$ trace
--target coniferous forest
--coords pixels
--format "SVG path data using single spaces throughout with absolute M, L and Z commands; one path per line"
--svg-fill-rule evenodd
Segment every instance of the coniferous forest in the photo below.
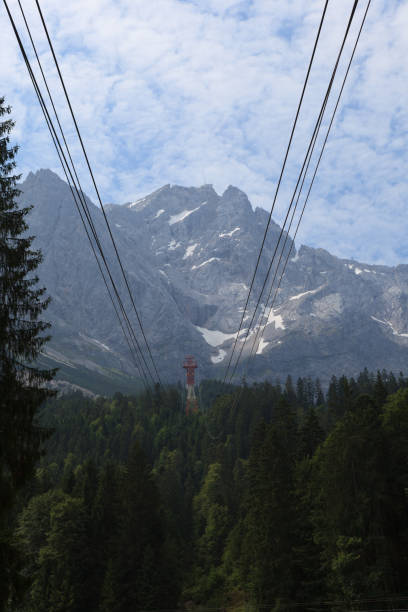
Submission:
M 211 380 L 200 384 L 200 413 L 185 416 L 182 387 L 160 388 L 139 396 L 88 399 L 78 394 L 48 400 L 41 414 L 42 425 L 53 430 L 35 475 L 18 500 L 13 518 L 14 576 L 14 599 L 10 611 L 109 611 L 193 609 L 270 610 L 404 610 L 408 602 L 408 468 L 406 451 L 408 444 L 408 379 L 384 372 L 373 374 L 364 371 L 357 379 L 333 378 L 326 393 L 317 380 L 288 378 L 284 385 L 264 383 L 227 388 Z

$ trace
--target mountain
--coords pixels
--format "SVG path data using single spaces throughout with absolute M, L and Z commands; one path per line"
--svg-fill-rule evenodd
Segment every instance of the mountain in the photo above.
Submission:
M 166 185 L 136 202 L 106 206 L 106 211 L 150 346 L 163 380 L 176 381 L 184 378 L 182 362 L 186 354 L 193 354 L 198 362 L 200 378 L 222 376 L 242 313 L 268 216 L 265 210 L 252 207 L 246 195 L 231 185 L 219 196 L 210 184 L 197 188 Z M 262 341 L 248 369 L 239 369 L 238 373 L 251 379 L 317 376 L 325 383 L 333 373 L 352 375 L 367 367 L 371 370 L 386 368 L 397 372 L 404 370 L 408 355 L 408 266 L 387 267 L 363 264 L 335 257 L 326 251 L 303 246 L 298 250 L 293 246 L 291 257 Z M 28 220 L 35 246 L 43 251 L 44 260 L 39 270 L 40 281 L 52 298 L 46 317 L 52 322 L 52 337 L 43 356 L 44 363 L 61 366 L 59 378 L 97 392 L 101 387 L 131 390 L 136 385 L 135 369 L 67 185 L 48 169 L 29 174 L 21 186 L 21 204 L 34 206 Z M 87 199 L 93 219 L 129 313 L 132 306 L 126 296 L 100 209 Z M 253 294 L 257 297 L 281 228 L 272 220 Z M 288 236 L 286 250 L 293 243 Z

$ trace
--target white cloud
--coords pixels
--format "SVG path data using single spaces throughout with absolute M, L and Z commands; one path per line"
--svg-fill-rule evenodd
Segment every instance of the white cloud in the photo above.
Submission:
M 219 192 L 232 183 L 247 192 L 253 204 L 270 207 L 324 0 L 298 0 L 288 3 L 221 0 L 114 0 L 98 0 L 62 2 L 44 0 L 42 6 L 104 201 L 131 202 L 165 183 L 192 185 L 212 183 Z M 401 59 L 408 56 L 408 3 L 395 0 L 376 0 L 370 9 L 368 19 L 344 95 L 299 234 L 298 242 L 321 246 L 339 255 L 374 262 L 395 263 L 408 260 L 405 248 L 408 220 L 404 212 L 408 194 L 406 175 L 408 156 L 407 66 Z M 19 166 L 24 172 L 42 167 L 58 168 L 58 163 L 4 10 L 0 14 L 2 41 L 0 68 L 1 92 L 12 106 L 16 122 L 15 139 L 20 143 Z M 294 144 L 276 208 L 276 220 L 282 220 L 301 159 L 352 4 L 351 0 L 330 2 L 327 18 Z M 47 49 L 33 0 L 26 0 L 25 7 L 65 125 L 76 159 L 82 159 Z M 86 172 L 81 172 L 84 187 L 95 200 Z M 14 14 L 18 17 L 18 3 L 9 1 Z

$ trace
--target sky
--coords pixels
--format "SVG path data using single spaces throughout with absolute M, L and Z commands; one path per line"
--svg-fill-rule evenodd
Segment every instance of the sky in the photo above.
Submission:
M 324 0 L 156 0 L 149 2 L 145 0 L 42 0 L 41 4 L 104 204 L 132 202 L 167 183 L 194 186 L 210 183 L 220 195 L 231 183 L 245 192 L 254 207 L 271 208 L 279 176 L 323 8 Z M 360 42 L 295 243 L 324 248 L 337 256 L 375 264 L 408 263 L 408 136 L 408 0 L 372 0 Z M 0 93 L 12 107 L 16 125 L 12 137 L 19 145 L 18 168 L 23 174 L 49 167 L 63 177 L 60 166 L 3 5 L 0 6 Z M 273 214 L 275 222 L 283 221 L 349 18 L 353 0 L 330 0 L 292 147 Z M 96 201 L 46 42 L 34 0 L 21 0 L 33 33 L 86 192 Z M 367 1 L 360 0 L 333 88 L 333 96 L 337 96 Z M 16 0 L 7 0 L 31 59 L 33 55 Z M 328 118 L 336 100 L 328 103 Z

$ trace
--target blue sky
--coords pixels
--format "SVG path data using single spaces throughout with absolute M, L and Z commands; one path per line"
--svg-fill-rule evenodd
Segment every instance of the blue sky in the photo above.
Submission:
M 257 0 L 238 2 L 227 0 L 71 0 L 67 2 L 44 0 L 42 4 L 104 202 L 122 203 L 139 198 L 166 183 L 198 186 L 210 182 L 220 193 L 231 183 L 246 192 L 254 206 L 270 207 L 323 6 L 323 0 Z M 344 96 L 296 242 L 325 248 L 336 255 L 372 263 L 408 263 L 407 167 L 408 91 L 408 1 L 373 0 Z M 12 106 L 16 127 L 14 135 L 20 145 L 19 168 L 23 173 L 46 166 L 62 174 L 3 8 L 0 12 L 2 51 L 0 55 L 0 92 Z M 352 5 L 352 0 L 331 0 L 288 166 L 274 218 L 279 222 L 284 215 Z M 23 1 L 81 172 L 81 179 L 91 198 L 95 201 L 35 9 L 35 0 Z M 356 33 L 366 3 L 361 0 L 352 34 Z M 17 0 L 8 2 L 21 27 Z M 344 74 L 344 62 L 340 67 L 340 76 Z

